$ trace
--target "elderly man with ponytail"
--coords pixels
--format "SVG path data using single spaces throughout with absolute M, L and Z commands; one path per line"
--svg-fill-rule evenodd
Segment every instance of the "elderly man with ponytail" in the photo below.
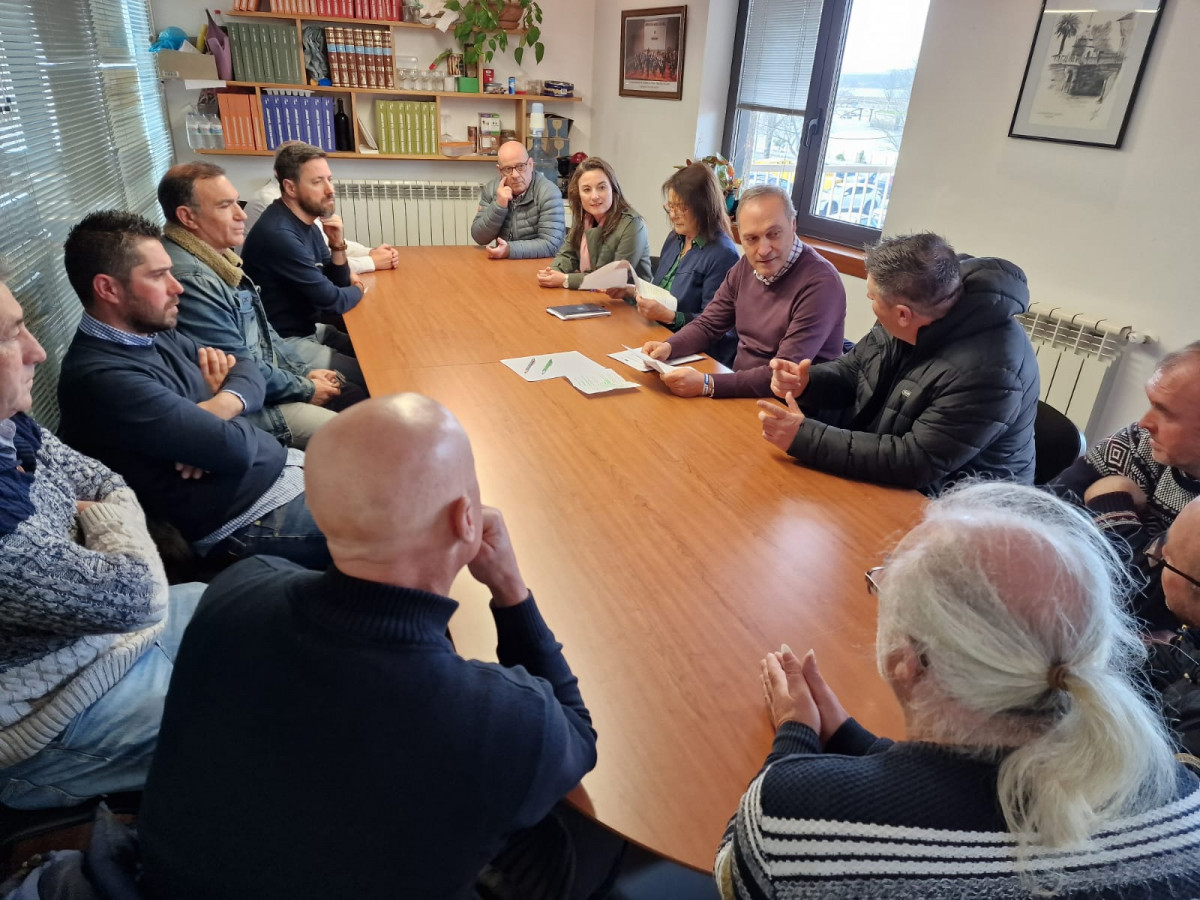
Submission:
M 868 572 L 868 585 L 878 596 L 877 666 L 904 710 L 907 734 L 898 742 L 874 737 L 849 716 L 820 674 L 811 651 L 801 660 L 786 647 L 761 661 L 763 688 L 777 733 L 772 750 L 730 823 L 716 859 L 715 874 L 724 898 L 839 898 L 905 900 L 953 898 L 1188 898 L 1200 896 L 1200 780 L 1175 758 L 1165 728 L 1129 676 L 1146 654 L 1120 601 L 1127 584 L 1121 559 L 1083 512 L 1025 486 L 998 482 L 967 486 L 930 503 L 922 522 L 899 543 L 885 567 Z

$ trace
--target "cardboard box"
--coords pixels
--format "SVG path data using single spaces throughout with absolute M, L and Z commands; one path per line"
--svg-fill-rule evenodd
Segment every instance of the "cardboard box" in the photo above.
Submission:
M 163 49 L 155 54 L 160 78 L 165 79 L 210 80 L 218 80 L 215 58 L 210 54 L 205 54 Z

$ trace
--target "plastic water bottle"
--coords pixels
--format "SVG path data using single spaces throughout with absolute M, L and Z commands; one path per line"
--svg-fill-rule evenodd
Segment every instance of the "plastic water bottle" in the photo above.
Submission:
M 214 145 L 211 118 L 205 115 L 198 115 L 198 124 L 199 145 L 198 149 L 212 149 Z
M 203 117 L 198 114 L 194 109 L 189 107 L 186 116 L 186 124 L 187 140 L 189 148 L 193 150 L 201 149 L 205 146 L 202 126 L 203 122 Z
M 211 149 L 225 149 L 223 133 L 223 127 L 219 116 L 215 115 L 210 115 L 210 120 Z

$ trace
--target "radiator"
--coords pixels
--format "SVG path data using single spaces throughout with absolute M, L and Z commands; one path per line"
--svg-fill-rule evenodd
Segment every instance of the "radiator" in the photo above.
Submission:
M 374 246 L 384 243 L 400 246 L 471 245 L 470 226 L 477 208 L 482 185 L 475 182 L 338 181 L 337 183 L 338 209 L 344 223 L 345 233 L 361 243 Z
M 1032 341 L 1037 357 L 1041 382 L 1041 399 L 1070 418 L 1081 431 L 1085 430 L 1098 399 L 1112 370 L 1112 363 L 1118 359 L 1128 344 L 1150 342 L 1153 338 L 1128 326 L 1117 326 L 1104 319 L 1096 319 L 1037 302 L 1031 304 L 1029 311 L 1017 317 Z

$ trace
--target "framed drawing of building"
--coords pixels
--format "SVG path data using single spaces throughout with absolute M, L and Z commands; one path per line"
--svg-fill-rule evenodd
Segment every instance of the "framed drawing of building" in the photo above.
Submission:
M 1120 148 L 1140 82 L 1166 0 L 1094 0 L 1081 9 L 1077 0 L 1044 0 L 1009 135 L 1015 137 Z
M 619 96 L 680 100 L 682 96 L 686 18 L 686 6 L 621 11 L 621 55 Z

